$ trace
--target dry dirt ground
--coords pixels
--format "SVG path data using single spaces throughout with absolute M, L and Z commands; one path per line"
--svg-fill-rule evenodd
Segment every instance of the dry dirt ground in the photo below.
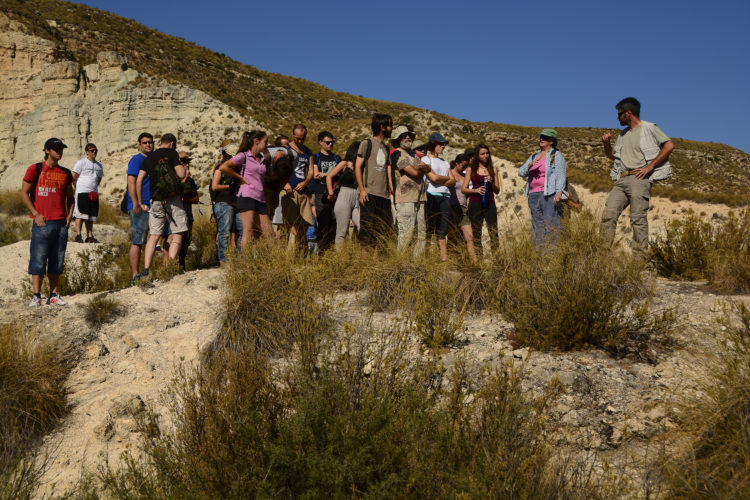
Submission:
M 45 491 L 62 491 L 74 484 L 84 469 L 94 469 L 106 460 L 115 467 L 124 449 L 137 447 L 141 436 L 137 431 L 133 416 L 148 407 L 161 415 L 160 426 L 169 425 L 162 395 L 178 363 L 195 363 L 199 352 L 212 339 L 218 329 L 222 295 L 222 269 L 210 269 L 185 273 L 167 281 L 109 292 L 123 306 L 124 314 L 98 330 L 87 325 L 83 317 L 83 306 L 93 295 L 65 296 L 68 306 L 28 309 L 21 283 L 27 282 L 28 244 L 27 240 L 0 248 L 3 271 L 0 275 L 0 321 L 20 321 L 30 329 L 59 339 L 77 361 L 67 383 L 70 412 L 58 429 L 44 441 L 52 454 L 51 466 L 44 478 Z M 525 364 L 527 389 L 536 391 L 556 376 L 563 384 L 563 392 L 552 412 L 559 424 L 555 436 L 558 446 L 601 453 L 615 463 L 644 459 L 653 451 L 652 440 L 674 425 L 670 418 L 670 398 L 696 389 L 695 380 L 703 354 L 715 351 L 716 344 L 711 332 L 727 298 L 708 292 L 703 283 L 654 279 L 653 309 L 678 308 L 673 346 L 644 353 L 640 361 L 631 356 L 616 360 L 601 350 L 561 353 L 530 352 L 526 349 L 514 349 L 508 336 L 513 326 L 495 315 L 468 315 L 460 344 L 442 354 L 448 369 L 460 356 L 469 361 L 470 367 L 478 372 L 480 365 L 498 363 L 501 356 Z M 338 322 L 362 322 L 368 313 L 354 295 L 341 294 L 334 299 L 334 315 Z M 88 247 L 70 242 L 68 258 Z M 681 212 L 666 201 L 660 210 Z M 733 297 L 750 304 L 750 296 Z M 111 237 L 120 234 L 113 228 Z

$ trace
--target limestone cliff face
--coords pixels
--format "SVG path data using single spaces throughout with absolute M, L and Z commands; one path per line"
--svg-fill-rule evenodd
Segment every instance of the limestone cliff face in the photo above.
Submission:
M 125 168 L 128 158 L 136 153 L 135 144 L 139 133 L 146 131 L 158 136 L 169 131 L 178 135 L 178 148 L 190 150 L 194 157 L 205 159 L 205 168 L 195 172 L 194 177 L 207 178 L 206 170 L 226 129 L 230 127 L 229 137 L 239 140 L 240 130 L 258 125 L 253 122 L 241 121 L 231 109 L 202 92 L 185 86 L 159 81 L 128 67 L 125 57 L 115 52 L 99 52 L 96 63 L 81 67 L 77 61 L 59 60 L 56 55 L 59 51 L 53 42 L 26 32 L 23 26 L 10 20 L 0 12 L 0 190 L 19 188 L 24 171 L 29 165 L 43 159 L 43 142 L 50 137 L 60 137 L 68 146 L 62 164 L 70 168 L 82 156 L 85 143 L 95 142 L 99 150 L 98 159 L 105 165 L 104 193 L 108 194 L 124 186 Z

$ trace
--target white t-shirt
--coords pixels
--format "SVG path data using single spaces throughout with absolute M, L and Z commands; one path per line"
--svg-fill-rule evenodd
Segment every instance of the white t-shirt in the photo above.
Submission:
M 96 192 L 98 185 L 98 179 L 103 178 L 103 166 L 97 161 L 91 162 L 86 158 L 82 158 L 76 162 L 72 170 L 80 176 L 77 178 L 75 194 L 81 193 Z
M 436 174 L 442 176 L 448 176 L 450 171 L 450 163 L 440 158 L 436 158 L 425 156 L 421 159 L 423 163 L 431 166 L 432 171 Z M 450 195 L 450 189 L 443 185 L 434 183 L 427 177 L 428 181 L 427 188 L 427 193 L 432 194 Z

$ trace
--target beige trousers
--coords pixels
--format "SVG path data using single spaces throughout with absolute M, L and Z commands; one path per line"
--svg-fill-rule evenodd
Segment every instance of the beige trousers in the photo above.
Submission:
M 602 216 L 601 224 L 604 236 L 611 242 L 614 240 L 618 219 L 624 209 L 630 205 L 630 219 L 633 230 L 632 248 L 637 252 L 648 253 L 648 220 L 647 215 L 650 202 L 651 182 L 647 179 L 638 179 L 633 175 L 619 178 L 615 183 L 607 198 Z

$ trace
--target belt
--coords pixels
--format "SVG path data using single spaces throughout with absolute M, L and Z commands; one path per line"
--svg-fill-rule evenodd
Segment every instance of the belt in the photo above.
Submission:
M 637 174 L 636 173 L 637 169 L 632 169 L 634 170 L 627 170 L 621 173 L 620 176 L 623 177 L 624 177 Z

